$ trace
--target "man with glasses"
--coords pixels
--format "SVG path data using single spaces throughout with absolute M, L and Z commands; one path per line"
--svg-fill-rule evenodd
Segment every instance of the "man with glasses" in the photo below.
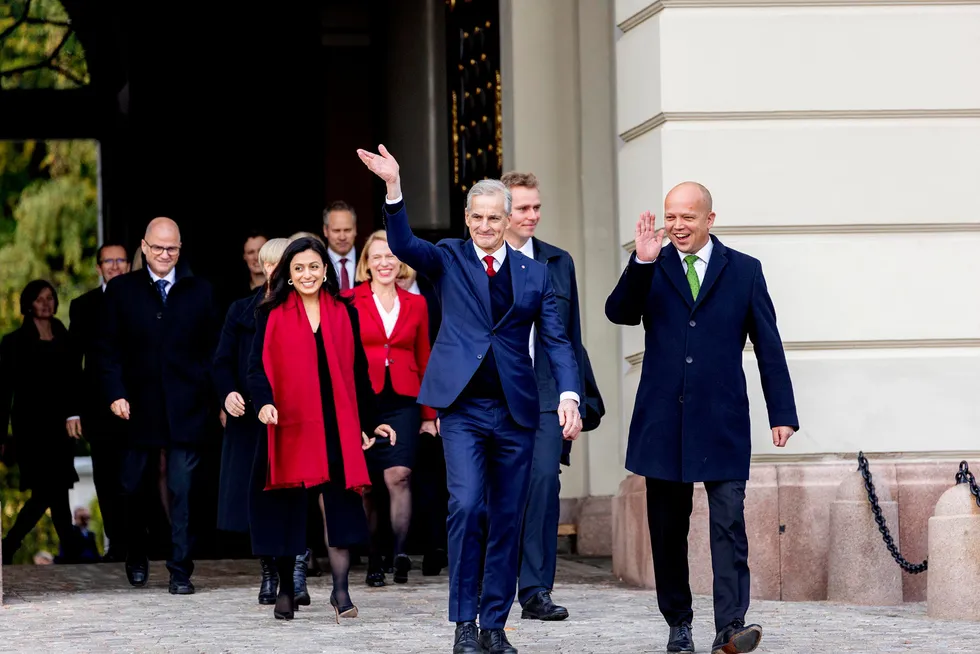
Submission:
M 105 287 L 110 280 L 130 271 L 130 262 L 125 247 L 115 243 L 105 243 L 96 253 L 96 268 L 101 279 L 99 286 L 72 301 L 69 310 L 69 327 L 71 340 L 84 366 L 84 373 L 82 412 L 80 423 L 69 418 L 69 428 L 80 429 L 90 445 L 94 480 L 105 532 L 111 545 L 102 560 L 108 561 L 121 561 L 125 551 L 125 538 L 122 525 L 122 492 L 120 479 L 122 466 L 121 434 L 111 413 L 99 394 L 99 379 L 95 353 L 97 343 L 104 329 Z
M 124 457 L 122 483 L 125 497 L 127 538 L 126 574 L 131 585 L 144 587 L 148 580 L 146 513 L 142 490 L 157 469 L 160 450 L 165 453 L 172 533 L 172 552 L 166 564 L 170 573 L 169 593 L 183 595 L 195 592 L 190 577 L 194 568 L 192 558 L 195 536 L 191 520 L 191 479 L 200 459 L 200 449 L 215 418 L 218 401 L 212 387 L 210 366 L 218 330 L 212 287 L 207 281 L 177 267 L 181 249 L 180 230 L 172 219 L 160 217 L 150 222 L 141 245 L 145 268 L 115 278 L 106 288 L 106 325 L 100 343 L 98 359 L 102 373 L 103 400 L 125 431 L 126 451 Z

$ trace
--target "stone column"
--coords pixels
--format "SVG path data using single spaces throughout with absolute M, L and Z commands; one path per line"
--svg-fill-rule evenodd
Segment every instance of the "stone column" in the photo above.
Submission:
M 943 493 L 928 524 L 929 564 L 927 588 L 928 615 L 933 618 L 975 620 L 980 622 L 980 593 L 975 592 L 980 585 L 980 509 L 966 484 L 958 484 Z

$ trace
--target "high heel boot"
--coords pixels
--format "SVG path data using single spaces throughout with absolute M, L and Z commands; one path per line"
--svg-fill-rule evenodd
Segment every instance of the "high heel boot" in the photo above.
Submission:
M 307 582 L 308 558 L 312 555 L 308 548 L 305 554 L 296 556 L 293 575 L 294 585 L 294 597 L 296 606 L 307 606 L 311 604 L 311 598 L 308 591 Z
M 262 605 L 271 605 L 276 603 L 278 582 L 279 578 L 274 557 L 261 557 L 259 561 L 262 575 L 260 589 L 258 596 L 258 602 Z

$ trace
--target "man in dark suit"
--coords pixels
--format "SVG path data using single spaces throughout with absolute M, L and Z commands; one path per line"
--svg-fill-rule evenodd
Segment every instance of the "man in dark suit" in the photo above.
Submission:
M 554 603 L 551 597 L 557 562 L 557 533 L 560 516 L 560 465 L 565 441 L 553 416 L 554 407 L 558 402 L 558 390 L 549 371 L 549 359 L 536 341 L 536 334 L 533 326 L 529 347 L 532 353 L 538 388 L 540 417 L 536 432 L 529 490 L 523 524 L 518 599 L 522 607 L 522 618 L 552 621 L 568 618 L 568 609 Z M 546 266 L 566 335 L 575 353 L 579 374 L 579 387 L 585 389 L 585 366 L 576 278 L 573 260 L 568 252 L 535 238 L 534 234 L 541 217 L 541 201 L 537 178 L 531 173 L 509 172 L 500 179 L 512 193 L 512 215 L 505 237 L 510 246 Z M 582 406 L 583 419 L 588 418 Z
M 359 149 L 359 157 L 387 184 L 386 217 L 389 245 L 397 257 L 438 283 L 443 307 L 442 322 L 418 399 L 419 403 L 439 409 L 450 496 L 449 539 L 450 577 L 449 619 L 457 624 L 453 654 L 515 653 L 503 630 L 513 601 L 519 554 L 520 526 L 526 499 L 535 432 L 539 423 L 539 406 L 534 369 L 528 349 L 531 326 L 537 324 L 540 344 L 548 356 L 562 396 L 554 420 L 562 425 L 565 438 L 575 438 L 582 427 L 578 404 L 582 390 L 574 353 L 564 333 L 546 267 L 507 246 L 504 237 L 511 213 L 511 194 L 499 180 L 482 180 L 468 192 L 466 222 L 472 239 L 445 239 L 436 246 L 413 236 L 401 194 L 398 164 L 382 145 L 378 156 Z M 477 585 L 484 544 L 486 560 L 482 599 L 478 610 Z M 480 617 L 480 632 L 476 626 L 477 612 Z
M 181 246 L 178 224 L 168 218 L 157 218 L 150 222 L 141 246 L 146 267 L 114 279 L 106 288 L 107 322 L 99 349 L 105 398 L 115 416 L 125 421 L 127 444 L 123 475 L 128 531 L 127 575 L 132 586 L 145 586 L 147 579 L 145 508 L 139 500 L 141 487 L 157 468 L 161 449 L 166 453 L 173 550 L 167 564 L 170 574 L 169 593 L 188 594 L 195 592 L 190 580 L 195 536 L 191 519 L 192 476 L 200 460 L 200 448 L 215 416 L 211 408 L 216 406 L 210 371 L 218 324 L 211 285 L 205 280 L 188 274 L 177 267 Z
M 105 328 L 105 288 L 109 281 L 130 271 L 130 262 L 126 249 L 120 244 L 107 243 L 102 245 L 97 252 L 97 266 L 102 282 L 100 286 L 71 301 L 69 312 L 69 332 L 74 346 L 84 365 L 82 392 L 83 396 L 81 422 L 82 431 L 91 448 L 93 475 L 105 532 L 110 541 L 109 549 L 103 557 L 103 561 L 122 561 L 126 553 L 121 481 L 124 444 L 119 422 L 112 414 L 99 391 L 101 384 L 96 356 L 97 344 Z
M 761 377 L 774 445 L 781 448 L 798 428 L 793 389 L 771 301 L 759 261 L 727 247 L 708 233 L 715 220 L 710 192 L 700 184 L 687 181 L 671 190 L 665 201 L 665 228 L 655 229 L 655 218 L 647 211 L 637 223 L 634 254 L 606 304 L 606 317 L 617 325 L 644 325 L 646 350 L 630 428 L 626 468 L 646 478 L 648 514 L 659 608 L 670 627 L 668 652 L 694 652 L 690 628 L 693 617 L 687 554 L 687 543 L 694 482 L 703 482 L 708 495 L 716 636 L 712 653 L 725 654 L 754 651 L 762 637 L 761 627 L 744 623 L 750 597 L 748 550 L 743 511 L 744 494 L 751 456 L 749 409 L 742 359 L 746 337 L 751 338 Z M 665 231 L 671 244 L 661 248 Z

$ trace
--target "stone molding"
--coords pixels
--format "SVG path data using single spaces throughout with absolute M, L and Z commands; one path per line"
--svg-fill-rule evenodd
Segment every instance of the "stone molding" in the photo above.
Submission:
M 756 111 L 715 111 L 703 112 L 693 111 L 661 112 L 639 124 L 623 132 L 619 136 L 625 142 L 629 142 L 669 122 L 780 121 L 825 120 L 914 120 L 937 119 L 973 119 L 980 118 L 980 108 L 964 108 L 960 109 L 854 109 L 832 110 L 778 110 Z
M 674 8 L 722 9 L 739 8 L 781 8 L 785 9 L 823 7 L 896 7 L 919 6 L 925 7 L 940 6 L 959 6 L 980 4 L 979 0 L 803 0 L 657 0 L 621 22 L 616 26 L 624 33 L 635 28 L 647 20 L 667 9 Z

